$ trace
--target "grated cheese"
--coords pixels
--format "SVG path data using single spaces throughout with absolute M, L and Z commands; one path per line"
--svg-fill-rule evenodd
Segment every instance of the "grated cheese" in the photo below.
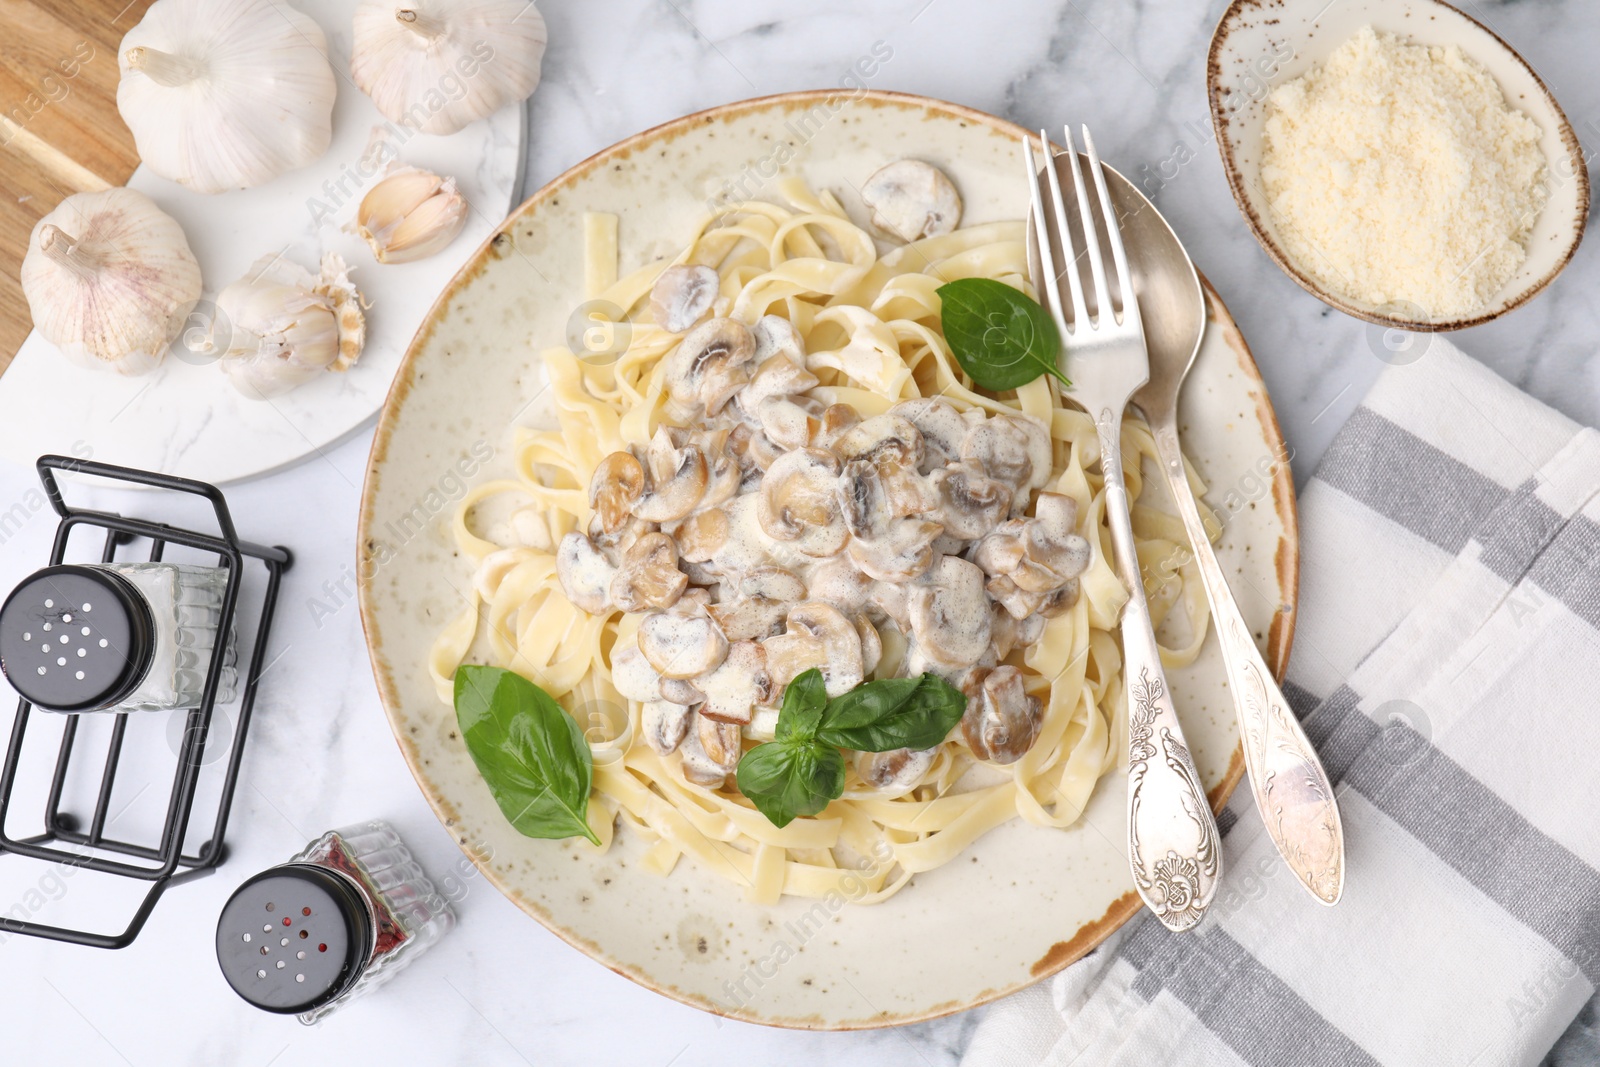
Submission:
M 1483 309 L 1525 261 L 1527 236 L 1544 200 L 1545 159 L 1539 147 L 1540 129 L 1528 116 L 1510 107 L 1492 75 L 1457 47 L 1422 46 L 1365 26 L 1321 65 L 1275 90 L 1268 99 L 1261 174 L 1281 243 L 1303 271 L 1328 291 L 1371 305 L 1412 304 L 1436 320 Z

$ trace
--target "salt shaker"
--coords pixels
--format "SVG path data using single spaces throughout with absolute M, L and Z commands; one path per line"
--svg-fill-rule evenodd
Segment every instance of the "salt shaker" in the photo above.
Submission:
M 288 861 L 247 879 L 228 900 L 219 919 L 216 938 L 218 961 L 229 984 L 244 1000 L 268 1012 L 297 1015 L 301 1022 L 310 1025 L 392 977 L 454 927 L 455 915 L 388 823 L 373 821 L 325 833 Z
M 225 568 L 158 562 L 57 565 L 35 572 L 15 589 L 0 608 L 0 667 L 13 687 L 37 708 L 59 712 L 166 710 L 199 706 L 212 657 L 220 649 L 224 659 L 215 700 L 231 701 L 237 681 L 235 634 L 218 635 L 228 575 Z

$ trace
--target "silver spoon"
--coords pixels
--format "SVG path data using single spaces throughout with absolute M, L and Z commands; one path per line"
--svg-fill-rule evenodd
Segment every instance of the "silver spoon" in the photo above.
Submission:
M 1142 317 L 1149 358 L 1149 380 L 1131 398 L 1150 426 L 1165 477 L 1186 529 L 1209 603 L 1237 713 L 1252 793 L 1268 833 L 1287 864 L 1314 897 L 1328 906 L 1339 902 L 1343 887 L 1344 851 L 1341 818 L 1327 775 L 1254 642 L 1213 551 L 1184 471 L 1177 429 L 1177 400 L 1184 380 L 1199 351 L 1207 322 L 1205 299 L 1195 267 L 1173 231 L 1153 205 L 1121 175 L 1106 166 L 1106 181 L 1117 210 Z M 1032 225 L 1027 226 L 1030 272 L 1040 277 L 1040 259 Z M 1065 191 L 1073 177 L 1065 156 L 1054 157 Z

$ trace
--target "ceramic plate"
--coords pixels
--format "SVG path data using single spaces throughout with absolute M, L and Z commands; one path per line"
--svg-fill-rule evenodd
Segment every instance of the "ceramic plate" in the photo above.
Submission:
M 220 483 L 258 476 L 312 457 L 369 424 L 380 408 L 405 349 L 433 298 L 488 236 L 521 192 L 524 151 L 523 105 L 511 105 L 449 136 L 430 136 L 389 124 L 348 76 L 352 17 L 358 0 L 325 0 L 300 6 L 322 26 L 337 79 L 332 144 L 318 162 L 255 188 L 207 196 L 187 189 L 140 166 L 127 183 L 180 222 L 202 270 L 204 291 L 187 327 L 202 337 L 216 318 L 216 294 L 246 273 L 260 257 L 279 254 L 315 273 L 323 251 L 337 251 L 353 268 L 351 278 L 368 302 L 366 345 L 358 365 L 345 374 L 326 374 L 286 395 L 265 402 L 240 395 L 211 360 L 176 349 L 155 372 L 137 378 L 71 364 L 37 332 L 31 333 L 0 380 L 0 454 L 25 465 L 49 451 Z M 382 170 L 361 164 L 376 136 L 392 149 L 378 155 L 454 177 L 473 209 L 461 235 L 431 258 L 405 264 L 378 265 L 361 237 L 340 231 Z
M 438 626 L 458 614 L 469 569 L 455 554 L 443 521 L 464 482 L 509 472 L 508 422 L 526 405 L 540 419 L 532 340 L 559 344 L 582 297 L 581 218 L 586 209 L 620 214 L 624 272 L 679 250 L 708 197 L 749 173 L 753 196 L 776 194 L 759 176 L 778 155 L 793 155 L 785 168 L 837 193 L 856 218 L 866 218 L 854 189 L 884 162 L 915 155 L 945 168 L 965 197 L 967 224 L 1021 218 L 1027 206 L 1016 159 L 1021 128 L 975 111 L 922 98 L 874 92 L 853 97 L 805 92 L 729 105 L 644 132 L 582 163 L 531 197 L 472 259 L 437 302 L 405 359 L 380 422 L 366 482 L 360 530 L 363 619 L 381 695 L 405 757 L 438 816 L 504 893 L 561 937 L 607 966 L 660 993 L 710 1011 L 765 1024 L 822 1029 L 866 1028 L 911 1022 L 971 1007 L 1031 984 L 1083 955 L 1138 909 L 1124 849 L 1125 782 L 1115 772 L 1101 782 L 1083 820 L 1060 832 L 1014 822 L 989 833 L 957 861 L 918 878 L 890 901 L 872 907 L 794 899 L 763 908 L 745 902 L 738 888 L 683 862 L 666 880 L 640 870 L 638 842 L 621 833 L 611 853 L 596 857 L 586 845 L 524 839 L 505 822 L 457 735 L 452 711 L 438 702 L 423 663 Z M 1290 645 L 1297 576 L 1297 546 L 1291 482 L 1276 421 L 1252 358 L 1221 302 L 1211 292 L 1211 323 L 1182 405 L 1185 441 L 1228 519 L 1218 552 L 1271 663 L 1281 670 Z M 1243 772 L 1236 725 L 1214 646 L 1193 667 L 1169 675 L 1201 774 L 1219 806 Z
M 1234 0 L 1222 17 L 1212 38 L 1208 63 L 1208 92 L 1220 153 L 1236 202 L 1264 250 L 1296 283 L 1331 306 L 1362 319 L 1381 324 L 1397 323 L 1416 331 L 1449 331 L 1482 324 L 1522 305 L 1543 290 L 1569 263 L 1585 231 L 1590 192 L 1585 156 L 1570 123 L 1546 85 L 1510 46 L 1485 26 L 1450 5 L 1431 0 Z M 1547 200 L 1529 235 L 1527 260 L 1480 313 L 1432 322 L 1414 305 L 1373 306 L 1327 292 L 1300 270 L 1282 247 L 1258 176 L 1267 97 L 1273 88 L 1303 75 L 1366 25 L 1433 46 L 1456 46 L 1491 72 L 1511 106 L 1526 113 L 1544 132 L 1540 146 L 1548 162 Z

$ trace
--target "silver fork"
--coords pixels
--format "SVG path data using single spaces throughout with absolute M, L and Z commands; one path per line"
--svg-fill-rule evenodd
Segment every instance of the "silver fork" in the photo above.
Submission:
M 1100 444 L 1107 516 L 1118 571 L 1129 596 L 1121 617 L 1129 750 L 1127 818 L 1129 861 L 1139 894 L 1164 925 L 1175 931 L 1189 930 L 1201 920 L 1215 893 L 1221 872 L 1220 835 L 1184 737 L 1166 683 L 1136 555 L 1120 446 L 1121 422 L 1130 396 L 1149 379 L 1149 362 L 1140 312 L 1115 212 L 1092 139 L 1086 127 L 1082 134 L 1123 306 L 1118 319 L 1071 130 L 1064 133 L 1081 227 L 1081 245 L 1074 239 L 1047 135 L 1040 131 L 1052 211 L 1046 212 L 1031 142 L 1024 137 L 1023 150 L 1044 277 L 1034 279 L 1036 289 L 1045 296 L 1069 358 L 1070 394 L 1094 418 Z M 1088 289 L 1077 265 L 1081 257 L 1089 261 Z M 1067 316 L 1060 282 L 1066 276 L 1071 319 Z M 1062 251 L 1063 269 L 1057 270 L 1056 249 Z

